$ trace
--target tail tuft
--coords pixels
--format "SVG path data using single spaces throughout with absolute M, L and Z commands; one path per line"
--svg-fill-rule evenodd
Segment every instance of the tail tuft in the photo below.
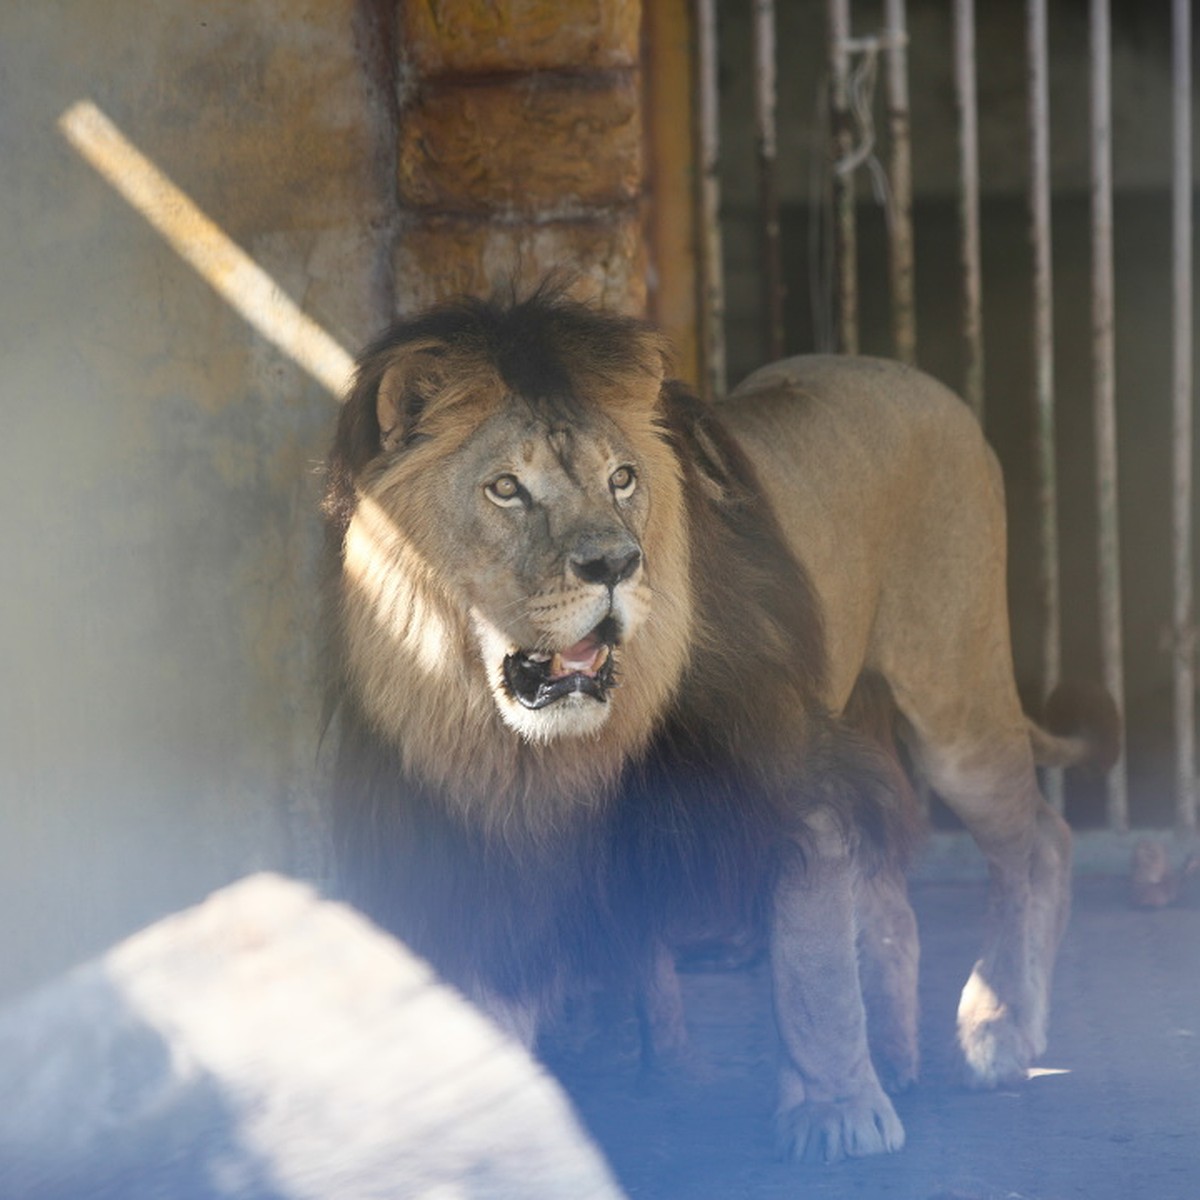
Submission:
M 1043 716 L 1045 728 L 1059 737 L 1082 738 L 1087 747 L 1087 755 L 1083 762 L 1101 772 L 1106 772 L 1114 766 L 1121 754 L 1122 722 L 1116 704 L 1107 690 L 1100 684 L 1064 683 L 1058 685 L 1047 699 Z

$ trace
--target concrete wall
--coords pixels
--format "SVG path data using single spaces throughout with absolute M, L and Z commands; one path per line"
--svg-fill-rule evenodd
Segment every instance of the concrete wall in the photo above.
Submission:
M 0 6 L 0 413 L 0 507 L 7 529 L 0 629 L 0 999 L 254 868 L 323 871 L 315 647 L 319 474 L 348 357 L 388 319 L 458 290 L 480 291 L 567 265 L 580 270 L 582 291 L 618 309 L 646 309 L 640 0 L 520 0 L 501 6 L 458 0 L 398 6 L 391 0 L 21 1 Z
M 370 23 L 353 0 L 106 0 L 17 0 L 0 6 L 0 282 L 0 507 L 4 528 L 0 636 L 0 996 L 27 985 L 252 867 L 314 865 L 312 773 L 318 718 L 311 649 L 318 475 L 336 404 L 326 389 L 246 323 L 70 143 L 57 123 L 70 106 L 89 100 L 273 278 L 283 293 L 351 351 L 378 327 L 386 274 L 389 182 L 381 177 L 380 98 L 370 90 Z

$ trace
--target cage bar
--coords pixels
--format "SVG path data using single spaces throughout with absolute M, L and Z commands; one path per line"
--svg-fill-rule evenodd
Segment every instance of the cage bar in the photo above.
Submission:
M 699 171 L 701 333 L 704 389 L 711 399 L 723 396 L 726 389 L 726 359 L 724 329 L 725 304 L 720 219 L 718 66 L 716 0 L 695 0 L 697 60 Z
M 853 140 L 849 97 L 850 17 L 849 0 L 827 0 L 831 138 L 833 165 L 831 176 L 833 220 L 835 325 L 837 350 L 849 354 L 858 354 L 857 244 L 855 220 L 855 182 L 853 169 L 838 169 L 841 165 L 850 163 L 853 150 Z
M 1027 0 L 1027 49 L 1029 65 L 1030 171 L 1031 236 L 1033 252 L 1033 353 L 1034 445 L 1039 521 L 1039 593 L 1042 636 L 1041 661 L 1043 697 L 1058 683 L 1061 667 L 1060 587 L 1059 567 L 1057 477 L 1055 441 L 1055 390 L 1053 344 L 1053 292 L 1049 141 L 1049 111 L 1046 0 Z M 1057 812 L 1063 809 L 1062 774 L 1048 771 L 1045 782 L 1047 797 Z
M 1195 636 L 1193 606 L 1192 519 L 1193 487 L 1193 340 L 1191 78 L 1191 0 L 1173 0 L 1173 176 L 1172 199 L 1173 320 L 1173 667 L 1176 768 L 1176 818 L 1180 829 L 1192 832 L 1197 827 L 1195 737 Z
M 755 0 L 753 28 L 755 82 L 755 107 L 759 185 L 763 327 L 763 350 L 766 360 L 780 359 L 784 353 L 784 289 L 782 275 L 776 124 L 776 20 L 774 0 Z
M 911 366 L 916 364 L 916 314 L 915 303 L 911 149 L 906 0 L 885 0 L 886 85 L 889 132 L 889 275 L 891 292 L 893 345 L 895 357 Z
M 981 422 L 984 414 L 984 348 L 983 337 L 977 92 L 975 57 L 975 23 L 974 0 L 954 0 L 954 73 L 958 120 L 960 172 L 960 246 L 963 287 L 964 397 Z
M 1093 395 L 1096 448 L 1096 481 L 1101 657 L 1104 681 L 1120 710 L 1125 712 L 1122 650 L 1115 388 L 1112 168 L 1111 137 L 1111 69 L 1109 0 L 1091 0 L 1089 34 L 1091 66 L 1090 75 L 1092 265 Z M 1108 823 L 1111 829 L 1123 831 L 1129 828 L 1124 754 L 1107 776 Z

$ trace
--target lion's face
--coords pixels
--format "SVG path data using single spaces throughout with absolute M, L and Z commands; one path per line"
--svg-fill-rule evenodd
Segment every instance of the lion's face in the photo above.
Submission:
M 557 421 L 514 399 L 486 419 L 445 467 L 438 489 L 439 518 L 465 553 L 454 555 L 453 578 L 469 602 L 478 648 L 495 702 L 506 723 L 531 741 L 593 732 L 606 721 L 626 646 L 641 633 L 651 603 L 644 539 L 653 486 L 652 474 L 616 424 L 599 413 L 577 414 L 571 422 Z
M 363 704 L 408 747 L 415 727 L 427 731 L 414 706 L 458 697 L 461 721 L 481 729 L 480 697 L 525 741 L 540 744 L 605 734 L 617 746 L 645 737 L 681 674 L 690 627 L 686 533 L 679 465 L 660 428 L 661 359 L 655 342 L 629 337 L 630 359 L 588 372 L 585 365 L 551 396 L 525 390 L 489 355 L 475 348 L 423 342 L 393 350 L 377 387 L 377 453 L 357 473 L 357 505 L 345 541 L 346 619 L 350 656 Z

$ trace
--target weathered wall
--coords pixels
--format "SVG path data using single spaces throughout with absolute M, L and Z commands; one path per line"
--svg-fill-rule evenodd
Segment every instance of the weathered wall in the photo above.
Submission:
M 0 505 L 8 524 L 0 623 L 0 895 L 0 996 L 27 985 L 248 870 L 268 866 L 321 871 L 314 638 L 319 470 L 335 411 L 336 385 L 275 345 L 269 327 L 281 296 L 352 353 L 389 317 L 459 291 L 486 293 L 513 280 L 523 287 L 556 267 L 577 273 L 578 292 L 625 311 L 646 312 L 650 277 L 646 95 L 686 97 L 686 29 L 677 0 L 656 1 L 658 36 L 673 45 L 675 67 L 646 83 L 641 0 L 515 0 L 499 5 L 453 0 L 397 5 L 391 0 L 165 0 L 157 4 L 44 1 L 0 6 L 0 162 L 0 395 L 7 431 L 0 447 Z M 227 236 L 275 281 L 256 305 L 267 312 L 267 335 L 237 310 L 247 291 L 229 251 L 206 252 L 208 278 L 170 247 L 172 228 L 190 247 Z M 673 237 L 661 312 L 684 333 L 690 313 L 687 264 L 660 197 L 657 223 Z M 686 127 L 659 130 L 658 160 L 672 163 L 674 205 L 688 201 Z M 178 201 L 110 151 L 124 140 L 186 195 Z M 85 126 L 69 125 L 82 103 L 99 111 Z M 87 140 L 105 121 L 114 128 L 95 146 Z
M 165 0 L 161 3 L 40 1 L 0 5 L 0 363 L 0 511 L 5 529 L 0 630 L 0 995 L 31 982 L 255 866 L 313 865 L 313 847 L 295 841 L 311 824 L 317 713 L 311 658 L 317 474 L 336 405 L 328 392 L 249 326 L 69 144 L 56 123 L 71 104 L 89 99 L 334 337 L 352 350 L 377 327 L 386 274 L 387 196 L 376 117 L 384 105 L 370 90 L 362 49 L 371 38 L 355 0 Z

